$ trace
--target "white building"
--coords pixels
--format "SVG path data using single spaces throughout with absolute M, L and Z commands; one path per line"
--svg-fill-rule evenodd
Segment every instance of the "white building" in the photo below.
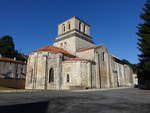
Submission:
M 129 87 L 133 85 L 133 75 L 132 71 L 129 66 L 125 64 L 122 60 L 112 56 L 104 45 L 95 45 L 90 34 L 90 25 L 76 17 L 73 17 L 58 25 L 58 34 L 53 45 L 49 45 L 38 49 L 29 54 L 29 57 L 27 65 L 26 85 L 26 89 L 70 89 L 101 88 L 111 88 L 128 86 Z

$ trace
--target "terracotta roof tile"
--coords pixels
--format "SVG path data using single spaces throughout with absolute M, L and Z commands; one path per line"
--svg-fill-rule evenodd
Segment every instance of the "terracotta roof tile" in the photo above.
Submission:
M 64 55 L 72 57 L 76 57 L 67 51 L 63 49 L 53 46 L 49 45 L 50 46 L 46 46 L 42 48 L 36 49 L 38 50 L 32 51 L 35 52 L 46 51 L 50 51 L 64 54 Z
M 19 63 L 26 63 L 24 62 L 19 60 L 15 60 L 11 58 L 2 57 L 1 56 L 0 61 L 6 61 Z
M 102 45 L 96 45 L 86 48 L 80 49 L 76 52 L 88 51 L 86 50 L 94 49 L 104 46 Z

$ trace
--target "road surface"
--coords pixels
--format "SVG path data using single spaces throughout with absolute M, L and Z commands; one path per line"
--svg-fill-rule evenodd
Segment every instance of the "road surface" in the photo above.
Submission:
M 81 91 L 77 90 L 73 91 L 45 91 L 25 92 L 19 92 L 7 93 L 1 92 L 0 95 L 0 113 L 150 113 L 150 90 L 142 90 L 130 88 L 126 88 L 124 89 L 100 90 L 91 90 Z

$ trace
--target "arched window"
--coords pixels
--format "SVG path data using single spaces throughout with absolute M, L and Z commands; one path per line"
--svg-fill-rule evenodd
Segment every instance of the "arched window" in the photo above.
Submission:
M 105 57 L 105 53 L 103 51 L 102 53 L 102 61 L 104 61 Z
M 70 27 L 70 22 L 68 22 L 68 30 L 70 30 L 71 26 Z
M 64 33 L 65 31 L 65 25 L 63 23 L 62 27 Z
M 79 22 L 79 29 L 81 32 L 81 22 Z
M 83 31 L 85 34 L 85 24 L 83 27 Z
M 52 67 L 49 71 L 49 83 L 52 82 L 54 82 L 54 71 Z
M 67 75 L 67 80 L 68 84 L 70 82 L 70 78 L 68 73 Z
M 64 42 L 64 45 L 67 45 L 67 42 Z
M 63 43 L 60 43 L 60 46 L 63 46 Z

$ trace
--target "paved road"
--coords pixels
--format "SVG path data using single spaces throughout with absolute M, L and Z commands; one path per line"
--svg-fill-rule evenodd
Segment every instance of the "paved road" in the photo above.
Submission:
M 47 91 L 29 92 L 9 93 L 0 93 L 0 113 L 150 113 L 150 91 L 146 90 L 143 90 L 128 88 L 124 89 L 103 90 L 82 91 Z

